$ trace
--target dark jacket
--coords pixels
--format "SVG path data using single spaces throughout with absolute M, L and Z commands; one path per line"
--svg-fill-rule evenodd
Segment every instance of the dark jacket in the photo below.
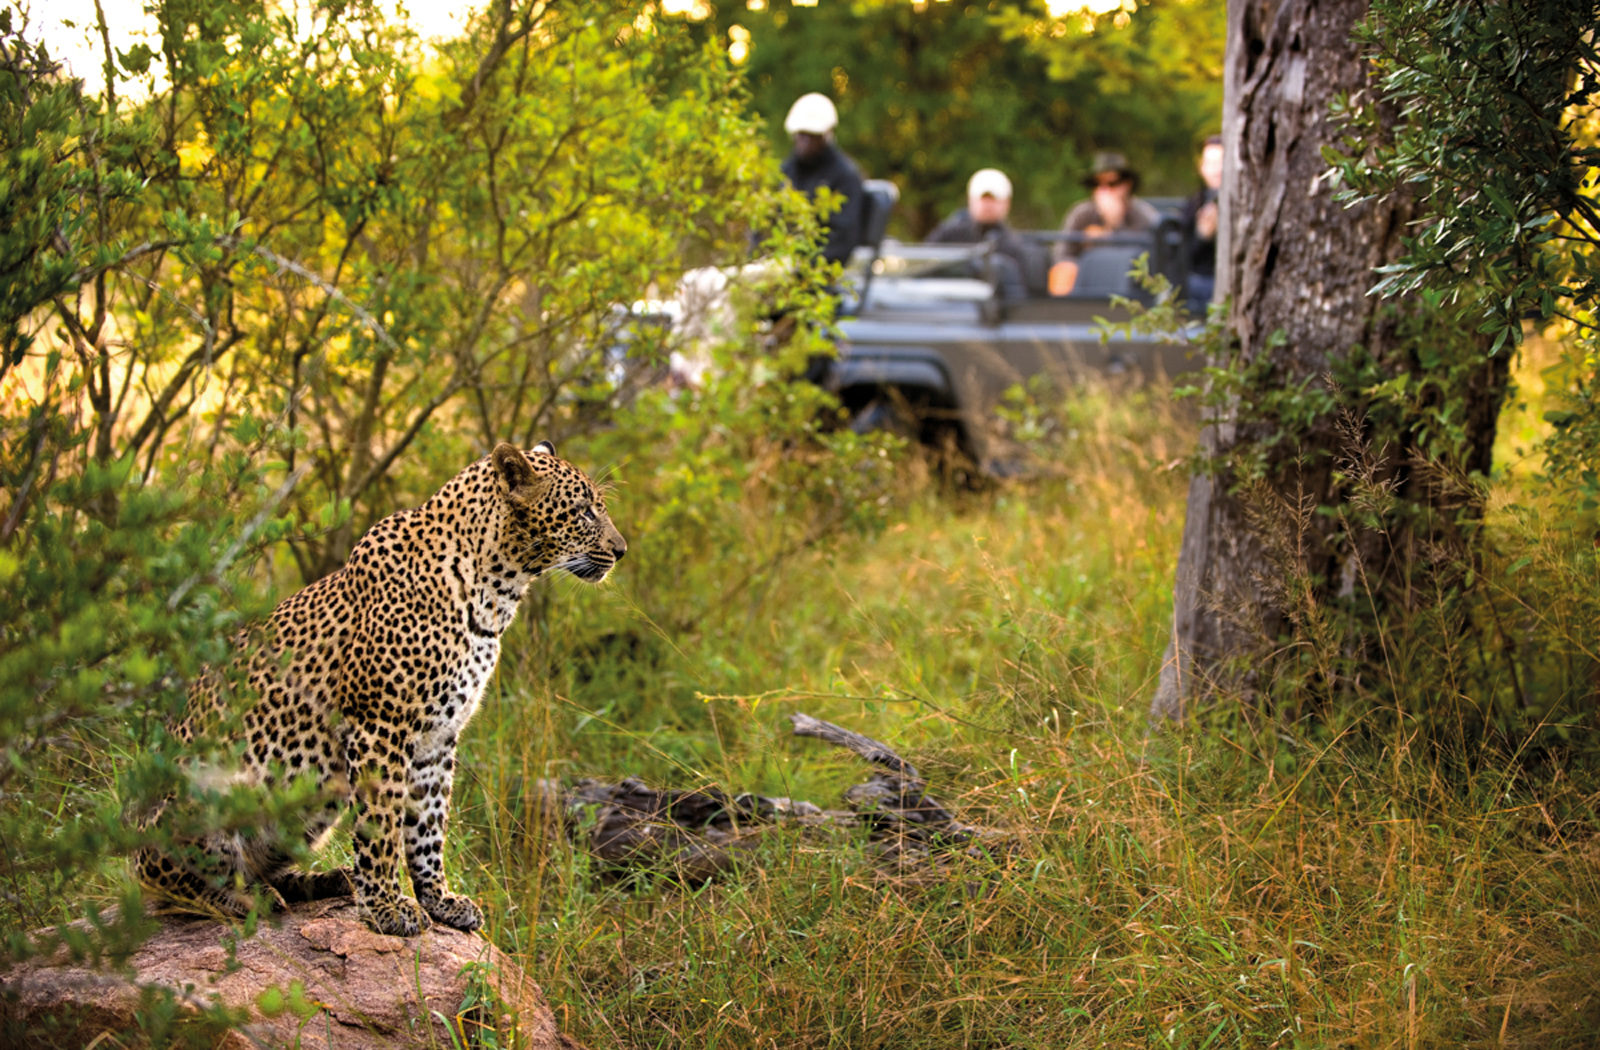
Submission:
M 862 176 L 854 161 L 834 144 L 830 143 L 817 155 L 802 162 L 792 154 L 781 164 L 781 170 L 795 188 L 811 198 L 819 187 L 825 186 L 844 197 L 844 202 L 839 210 L 824 220 L 828 235 L 822 253 L 825 259 L 843 264 L 847 262 L 854 248 L 861 242 L 864 211 L 864 196 Z
M 1030 267 L 1030 250 L 1019 235 L 1005 223 L 979 225 L 974 222 L 968 209 L 960 208 L 945 219 L 926 238 L 926 243 L 991 243 L 996 256 L 1008 261 L 996 267 L 996 274 L 1002 295 L 1007 298 L 1024 298 L 1027 294 L 1025 277 Z
M 1203 276 L 1215 276 L 1217 239 L 1201 237 L 1196 229 L 1196 219 L 1201 208 L 1206 204 L 1217 201 L 1217 191 L 1207 188 L 1199 191 L 1186 200 L 1181 217 L 1185 242 L 1189 247 L 1188 267 L 1190 273 Z

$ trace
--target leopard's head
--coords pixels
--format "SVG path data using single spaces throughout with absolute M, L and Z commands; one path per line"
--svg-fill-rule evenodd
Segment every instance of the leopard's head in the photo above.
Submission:
M 490 454 L 492 469 L 508 513 L 505 535 L 506 555 L 524 571 L 536 576 L 552 569 L 562 569 L 589 583 L 602 581 L 627 551 L 627 544 L 608 516 L 601 491 L 577 468 L 559 458 L 550 442 L 542 442 L 526 452 L 502 441 Z

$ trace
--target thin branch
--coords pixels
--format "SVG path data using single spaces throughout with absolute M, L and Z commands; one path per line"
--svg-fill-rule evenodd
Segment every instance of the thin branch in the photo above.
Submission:
M 108 112 L 114 115 L 117 107 L 116 78 L 116 69 L 107 20 L 101 0 L 95 0 L 94 5 L 97 26 L 100 35 L 104 57 L 103 67 L 104 83 L 103 89 Z
M 389 333 L 386 327 L 366 309 L 347 296 L 342 290 L 302 264 L 257 244 L 248 246 L 249 250 L 284 270 L 295 274 L 312 283 L 329 296 L 344 305 L 390 349 L 398 354 L 403 349 Z M 219 238 L 219 242 L 235 247 L 246 247 L 241 240 L 230 235 Z
M 280 504 L 284 501 L 308 471 L 309 467 L 304 465 L 287 477 L 220 557 L 208 574 L 208 578 L 214 581 L 220 578 L 250 539 L 267 521 Z M 175 610 L 190 590 L 202 580 L 202 574 L 197 572 L 180 584 L 169 598 L 167 604 L 168 610 Z
M 43 449 L 49 434 L 49 427 L 45 424 L 50 415 L 48 401 L 36 410 L 28 427 L 37 433 L 28 457 L 28 464 L 23 481 L 13 496 L 10 512 L 0 531 L 0 545 L 8 543 L 18 527 L 30 499 L 43 457 Z
M 915 767 L 887 746 L 871 738 L 803 713 L 796 712 L 790 715 L 794 735 L 816 738 L 851 751 L 870 763 L 880 765 L 907 779 L 918 781 L 922 779 Z
M 460 103 L 449 117 L 450 123 L 459 123 L 471 112 L 490 77 L 513 46 L 518 42 L 531 36 L 544 9 L 544 4 L 533 4 L 525 15 L 521 26 L 513 33 L 510 24 L 512 20 L 511 0 L 494 0 L 493 9 L 494 39 L 481 58 L 470 82 L 463 87 Z
M 364 474 L 345 494 L 353 500 L 378 478 L 385 474 L 394 461 L 405 451 L 429 421 L 433 413 L 461 389 L 462 383 L 458 377 L 453 379 L 422 408 L 403 434 L 387 452 L 372 463 Z
M 162 241 L 147 241 L 130 249 L 117 258 L 78 270 L 67 279 L 70 283 L 80 285 L 86 284 L 113 270 L 119 270 L 136 259 L 154 252 L 163 252 L 185 244 L 180 240 L 166 240 Z
M 128 448 L 135 449 L 141 448 L 167 419 L 166 411 L 192 377 L 203 368 L 209 367 L 245 338 L 243 333 L 235 329 L 220 348 L 215 345 L 210 325 L 201 346 L 191 351 L 151 406 L 144 419 L 128 442 Z

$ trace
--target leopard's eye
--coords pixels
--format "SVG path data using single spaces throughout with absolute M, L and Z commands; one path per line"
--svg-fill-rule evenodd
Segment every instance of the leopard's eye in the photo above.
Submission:
M 587 505 L 582 508 L 582 514 L 586 521 L 593 524 L 598 522 L 598 516 L 593 505 Z

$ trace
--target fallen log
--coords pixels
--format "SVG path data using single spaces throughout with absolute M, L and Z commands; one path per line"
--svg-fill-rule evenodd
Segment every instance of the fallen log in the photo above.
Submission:
M 865 831 L 875 856 L 904 868 L 907 863 L 932 867 L 956 852 L 987 853 L 1006 849 L 1005 837 L 962 821 L 932 795 L 915 767 L 882 742 L 802 713 L 791 714 L 794 735 L 816 739 L 850 751 L 880 769 L 870 779 L 843 792 L 844 809 L 828 809 L 809 801 L 744 793 L 732 795 L 714 786 L 686 789 L 653 787 L 633 776 L 614 783 L 590 778 L 565 788 L 555 781 L 541 780 L 535 786 L 543 813 L 556 815 L 567 834 L 601 863 L 606 874 L 621 878 L 641 871 L 663 872 L 691 883 L 700 883 L 734 868 L 761 838 L 776 828 L 797 826 L 813 834 Z
M 981 836 L 979 829 L 960 821 L 943 805 L 926 793 L 926 783 L 913 766 L 881 742 L 802 713 L 790 715 L 794 734 L 819 739 L 854 752 L 869 762 L 886 768 L 889 772 L 876 774 L 869 781 L 846 790 L 845 801 L 859 818 L 872 824 L 883 834 L 896 834 L 914 839 L 930 848 L 966 845 Z

